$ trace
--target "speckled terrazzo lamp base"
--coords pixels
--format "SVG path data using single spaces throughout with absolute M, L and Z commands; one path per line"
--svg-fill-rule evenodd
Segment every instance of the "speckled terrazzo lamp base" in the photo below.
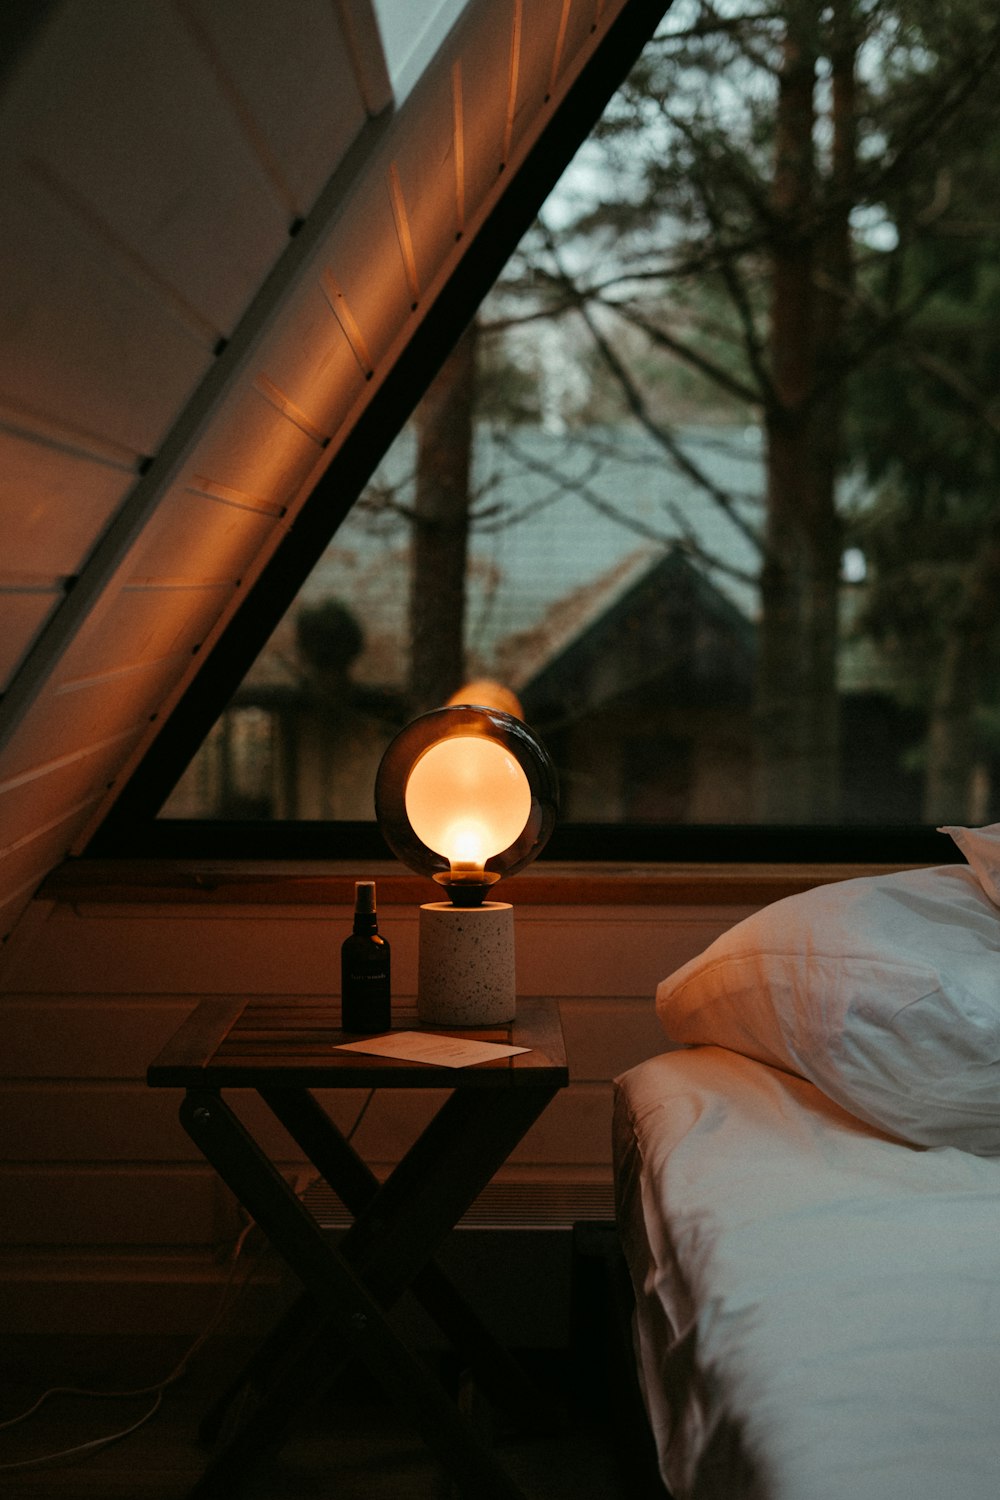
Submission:
M 509 903 L 487 902 L 477 907 L 456 907 L 446 901 L 420 906 L 417 1016 L 425 1024 L 461 1027 L 481 1027 L 502 1025 L 514 1019 L 516 1006 L 513 907 Z

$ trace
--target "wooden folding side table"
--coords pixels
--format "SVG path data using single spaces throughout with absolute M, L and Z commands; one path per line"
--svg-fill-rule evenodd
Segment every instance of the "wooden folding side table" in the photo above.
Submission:
M 351 1359 L 360 1358 L 389 1395 L 411 1414 L 429 1446 L 471 1496 L 524 1500 L 493 1454 L 480 1443 L 424 1362 L 409 1349 L 385 1314 L 410 1287 L 468 1361 L 487 1393 L 510 1406 L 532 1407 L 526 1378 L 432 1261 L 432 1255 L 568 1078 L 558 1006 L 554 1001 L 520 1001 L 516 1021 L 507 1028 L 450 1033 L 529 1048 L 516 1056 L 456 1070 L 333 1049 L 348 1038 L 338 1029 L 336 1009 L 261 998 L 201 1002 L 148 1070 L 150 1086 L 184 1088 L 180 1119 L 193 1140 L 301 1282 L 305 1292 L 267 1337 L 241 1378 L 265 1387 L 261 1402 L 233 1438 L 213 1457 L 190 1497 L 234 1496 L 255 1458 L 277 1443 L 302 1403 Z M 388 1178 L 381 1183 L 315 1099 L 312 1089 L 450 1088 L 449 1096 Z M 255 1089 L 353 1215 L 353 1224 L 335 1247 L 222 1096 L 229 1088 Z M 230 1391 L 203 1423 L 203 1436 L 213 1436 Z

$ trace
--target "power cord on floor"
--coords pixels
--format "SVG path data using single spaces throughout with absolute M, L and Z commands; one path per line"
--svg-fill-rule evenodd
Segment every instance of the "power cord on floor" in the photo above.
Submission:
M 228 1276 L 215 1311 L 206 1326 L 185 1352 L 180 1361 L 164 1379 L 149 1386 L 125 1390 L 97 1390 L 72 1386 L 58 1386 L 48 1389 L 25 1411 L 0 1423 L 0 1433 L 13 1428 L 32 1418 L 50 1398 L 67 1396 L 90 1399 L 125 1399 L 154 1396 L 153 1404 L 146 1413 L 127 1427 L 66 1449 L 19 1461 L 0 1463 L 0 1473 L 43 1467 L 89 1456 L 129 1436 L 150 1422 L 160 1409 L 165 1391 L 185 1376 L 190 1362 L 216 1329 L 228 1308 L 236 1276 L 248 1237 L 256 1226 L 253 1220 L 248 1220 L 235 1242 Z M 373 1099 L 375 1090 L 370 1088 L 345 1139 L 350 1141 L 360 1125 Z M 251 1281 L 264 1248 L 263 1244 L 236 1294 L 242 1294 Z M 304 1171 L 294 1183 L 295 1194 L 300 1197 L 310 1183 L 313 1174 Z
M 55 1386 L 47 1390 L 25 1411 L 0 1423 L 0 1433 L 28 1421 L 52 1398 L 63 1396 L 91 1399 L 129 1399 L 152 1395 L 154 1399 L 148 1411 L 136 1421 L 124 1428 L 75 1446 L 29 1459 L 0 1463 L 0 1472 L 42 1467 L 90 1455 L 127 1437 L 147 1424 L 159 1411 L 165 1391 L 183 1377 L 191 1360 L 215 1330 L 229 1306 L 237 1270 L 240 1266 L 246 1241 L 255 1226 L 251 1221 L 245 1225 L 234 1246 L 229 1273 L 215 1310 L 207 1325 L 185 1352 L 176 1366 L 164 1379 L 149 1386 L 119 1390 L 99 1390 L 68 1385 Z M 237 1292 L 242 1292 L 249 1283 L 256 1268 L 256 1260 Z

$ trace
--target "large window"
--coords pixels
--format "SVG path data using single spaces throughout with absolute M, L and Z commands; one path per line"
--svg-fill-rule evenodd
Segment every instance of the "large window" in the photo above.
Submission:
M 995 14 L 986 0 L 948 8 L 854 4 L 708 5 L 679 0 L 609 109 L 162 810 L 165 818 L 367 820 L 381 750 L 403 722 L 473 679 L 492 678 L 514 692 L 560 768 L 564 822 L 647 828 L 668 825 L 859 827 L 1000 819 L 1000 431 L 993 397 L 1000 374 L 1000 233 L 993 180 L 1000 147 Z

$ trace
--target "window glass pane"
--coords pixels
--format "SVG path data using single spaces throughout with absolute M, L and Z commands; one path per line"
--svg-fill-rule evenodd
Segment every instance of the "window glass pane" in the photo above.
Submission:
M 379 756 L 399 726 L 471 679 L 490 678 L 511 689 L 560 768 L 564 822 L 869 825 L 988 821 L 1000 817 L 1000 430 L 991 401 L 1000 370 L 1000 226 L 991 207 L 1000 113 L 980 59 L 987 7 L 970 0 L 959 26 L 890 6 L 872 8 L 707 6 L 679 0 L 326 553 L 163 811 L 169 817 L 369 819 Z

